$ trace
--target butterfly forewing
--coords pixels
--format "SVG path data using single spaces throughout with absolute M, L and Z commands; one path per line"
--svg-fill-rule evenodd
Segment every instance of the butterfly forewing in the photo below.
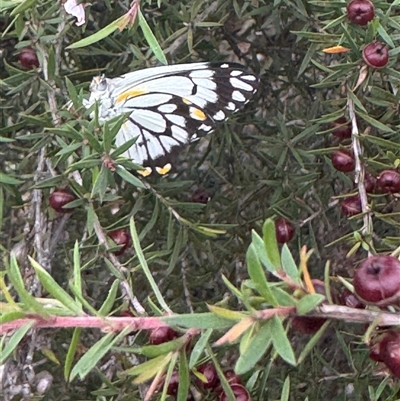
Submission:
M 138 137 L 136 143 L 124 154 L 134 162 L 145 166 L 158 167 L 167 161 L 166 156 L 173 150 L 211 132 L 217 123 L 224 120 L 231 114 L 243 106 L 257 91 L 259 84 L 258 77 L 246 71 L 240 64 L 228 63 L 195 63 L 190 64 L 156 67 L 130 73 L 118 78 L 107 80 L 107 89 L 104 91 L 104 81 L 101 90 L 92 89 L 91 99 L 99 100 L 101 105 L 107 105 L 107 109 L 100 109 L 105 119 L 111 118 L 118 114 L 127 113 L 129 117 L 116 136 L 116 146 L 120 146 L 133 137 Z

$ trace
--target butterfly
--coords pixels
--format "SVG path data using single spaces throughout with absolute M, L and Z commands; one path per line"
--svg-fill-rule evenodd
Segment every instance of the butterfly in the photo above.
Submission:
M 170 163 L 165 164 L 166 156 L 173 150 L 189 143 L 213 131 L 217 123 L 223 121 L 249 101 L 259 88 L 259 78 L 254 74 L 247 71 L 242 65 L 235 63 L 213 63 L 202 62 L 154 67 L 128 73 L 116 78 L 94 77 L 90 86 L 90 98 L 84 105 L 89 108 L 97 101 L 99 122 L 103 122 L 125 113 L 128 117 L 116 135 L 115 143 L 117 147 L 137 136 L 136 142 L 123 155 L 146 168 L 140 173 L 147 177 L 154 169 L 160 174 L 166 174 L 171 168 Z

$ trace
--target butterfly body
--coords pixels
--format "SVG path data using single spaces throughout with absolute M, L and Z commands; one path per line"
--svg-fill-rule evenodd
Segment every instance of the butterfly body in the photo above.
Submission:
M 258 89 L 259 83 L 258 77 L 246 71 L 242 65 L 231 63 L 194 63 L 150 68 L 125 74 L 116 78 L 95 77 L 90 85 L 91 94 L 86 108 L 98 101 L 100 123 L 127 112 L 128 117 L 116 137 L 116 146 L 120 146 L 132 137 L 138 137 L 137 141 L 124 155 L 137 164 L 156 167 L 158 159 L 163 159 L 173 149 L 188 143 L 211 132 L 217 123 L 224 120 L 248 101 Z

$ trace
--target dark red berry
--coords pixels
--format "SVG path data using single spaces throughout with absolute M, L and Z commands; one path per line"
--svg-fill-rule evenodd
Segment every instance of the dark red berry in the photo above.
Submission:
M 373 193 L 375 192 L 376 184 L 376 178 L 368 172 L 365 172 L 364 182 L 364 186 L 367 193 Z
M 167 392 L 168 395 L 176 396 L 178 391 L 179 383 L 179 373 L 175 371 L 174 371 L 171 376 L 171 378 L 168 385 Z
M 118 256 L 124 253 L 126 249 L 130 246 L 131 240 L 130 234 L 129 234 L 128 230 L 124 229 L 117 229 L 113 231 L 112 231 L 107 234 L 115 243 L 117 245 L 122 247 L 118 250 L 113 253 L 117 256 Z
M 39 62 L 35 51 L 31 48 L 26 48 L 21 51 L 21 52 L 18 57 L 21 64 L 23 68 L 27 69 L 31 69 L 39 67 Z
M 207 363 L 200 365 L 197 369 L 197 371 L 204 375 L 206 381 L 202 381 L 198 377 L 196 381 L 199 387 L 201 387 L 205 389 L 215 389 L 220 384 L 220 380 L 218 376 L 217 372 L 213 364 L 211 363 Z
M 374 6 L 372 2 L 368 0 L 351 0 L 347 5 L 347 11 L 350 21 L 361 26 L 365 25 L 373 19 L 375 15 L 375 11 Z
M 152 329 L 149 336 L 149 342 L 153 345 L 158 345 L 163 343 L 168 342 L 176 338 L 178 335 L 174 330 L 169 327 L 167 327 L 163 326 L 155 329 Z
M 342 117 L 331 123 L 331 125 L 334 129 L 332 132 L 332 134 L 341 140 L 346 139 L 351 137 L 352 131 L 351 123 L 344 117 Z
M 200 188 L 196 190 L 195 190 L 191 197 L 191 202 L 197 203 L 201 203 L 206 204 L 208 203 L 210 199 L 210 195 L 209 194 L 205 189 Z
M 348 307 L 354 308 L 361 309 L 365 308 L 365 305 L 351 292 L 346 288 L 342 291 L 342 292 L 340 296 L 340 303 Z
M 278 218 L 275 222 L 275 226 L 276 236 L 278 243 L 284 243 L 288 242 L 293 238 L 294 234 L 294 228 L 291 222 L 283 218 Z
M 224 374 L 229 384 L 242 384 L 242 382 L 240 376 L 235 373 L 234 370 L 229 370 L 225 372 L 224 373 Z
M 375 68 L 382 68 L 386 66 L 389 60 L 389 54 L 387 46 L 385 44 L 375 41 L 365 46 L 362 53 L 363 59 L 368 66 Z
M 383 360 L 385 364 L 396 377 L 400 378 L 400 333 L 394 331 L 387 335 L 387 338 L 381 346 L 381 350 L 380 355 Z
M 353 171 L 355 167 L 355 163 L 353 155 L 348 152 L 344 150 L 337 150 L 332 153 L 331 160 L 333 165 L 336 170 L 343 172 L 349 172 Z
M 62 213 L 71 213 L 73 210 L 73 208 L 64 208 L 64 206 L 76 199 L 75 197 L 69 190 L 65 189 L 56 189 L 50 194 L 49 199 L 49 203 L 52 208 L 56 211 Z
M 251 401 L 250 396 L 247 390 L 243 385 L 239 384 L 233 384 L 232 383 L 231 388 L 235 397 L 237 401 Z M 219 401 L 228 401 L 228 397 L 225 393 L 221 393 L 219 399 Z
M 400 173 L 395 170 L 383 170 L 385 171 L 381 172 L 377 179 L 377 184 L 379 188 L 384 193 L 395 193 L 400 192 Z
M 400 262 L 397 258 L 390 256 L 384 256 L 372 256 L 364 260 L 356 271 L 353 280 L 354 289 L 358 297 L 364 302 L 379 305 L 389 305 L 396 302 L 400 295 Z
M 325 323 L 326 319 L 313 317 L 301 316 L 296 316 L 292 319 L 291 326 L 292 328 L 297 331 L 303 334 L 310 335 L 315 334 L 322 326 Z
M 390 331 L 389 331 L 377 337 L 371 342 L 370 346 L 370 350 L 369 354 L 370 358 L 377 362 L 384 362 L 384 354 L 386 347 L 387 342 L 391 339 L 395 339 L 397 335 L 396 332 Z
M 341 207 L 343 214 L 344 214 L 349 217 L 356 215 L 362 212 L 361 200 L 359 196 L 355 195 L 356 196 L 352 196 L 345 199 L 341 202 Z

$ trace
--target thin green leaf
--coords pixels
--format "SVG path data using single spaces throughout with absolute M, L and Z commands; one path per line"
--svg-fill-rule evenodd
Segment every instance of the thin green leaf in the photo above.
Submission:
M 296 367 L 296 360 L 290 341 L 288 340 L 286 332 L 283 326 L 281 318 L 277 317 L 278 316 L 274 316 L 271 320 L 271 336 L 274 348 L 279 355 L 287 362 Z
M 119 26 L 125 17 L 125 15 L 122 16 L 105 27 L 98 31 L 94 34 L 70 45 L 66 48 L 67 50 L 71 49 L 75 49 L 85 47 L 97 42 L 107 37 L 113 33 L 113 32 L 119 28 Z
M 275 222 L 271 219 L 267 219 L 263 226 L 263 239 L 265 247 L 269 261 L 273 264 L 275 270 L 279 270 L 281 265 L 278 244 L 276 238 Z
M 72 366 L 76 353 L 80 340 L 82 329 L 80 328 L 75 328 L 73 334 L 68 350 L 65 361 L 64 370 L 64 377 L 67 382 L 69 379 L 70 374 Z
M 270 291 L 268 283 L 260 262 L 257 256 L 255 247 L 251 243 L 246 254 L 246 259 L 247 269 L 250 277 L 254 283 L 258 292 L 263 296 L 268 303 L 273 306 L 278 306 L 278 302 Z
M 16 179 L 10 176 L 0 172 L 0 183 L 12 185 L 16 185 L 24 183 L 23 182 L 23 181 Z
M 321 303 L 325 300 L 325 296 L 324 296 L 320 294 L 309 294 L 305 296 L 297 303 L 296 308 L 298 314 L 303 315 L 308 313 L 313 310 Z
M 34 323 L 33 319 L 31 322 L 28 322 L 21 327 L 16 330 L 9 339 L 6 345 L 2 350 L 1 348 L 0 357 L 0 365 L 4 364 L 7 359 L 14 351 L 20 342 L 24 337 L 29 330 L 31 329 L 34 324 Z
M 49 314 L 41 304 L 26 290 L 24 286 L 24 282 L 19 269 L 15 255 L 12 252 L 11 255 L 9 269 L 7 273 L 9 279 L 22 302 L 24 309 L 37 314 L 43 318 L 48 318 L 51 316 Z
M 112 309 L 114 305 L 116 298 L 119 286 L 119 280 L 114 280 L 109 291 L 106 299 L 103 303 L 101 307 L 97 313 L 101 316 L 107 316 Z
M 162 64 L 167 65 L 168 63 L 166 58 L 155 36 L 151 30 L 140 9 L 138 10 L 139 24 L 141 28 L 146 40 L 149 45 L 150 48 L 153 52 L 156 57 Z
M 115 333 L 108 333 L 95 344 L 88 350 L 86 352 L 76 364 L 72 370 L 69 379 L 71 382 L 79 374 L 80 379 L 84 379 L 89 372 L 93 369 L 100 360 L 115 344 L 123 339 L 132 329 L 131 327 L 127 326 L 124 330 L 115 337 Z
M 199 314 L 183 314 L 175 316 L 171 316 L 161 317 L 160 319 L 166 323 L 172 326 L 177 325 L 189 328 L 210 329 L 223 329 L 230 328 L 233 324 L 232 320 L 222 318 L 212 313 L 201 313 Z
M 212 329 L 209 329 L 204 332 L 203 332 L 193 348 L 190 354 L 189 367 L 191 369 L 196 365 L 200 357 L 203 353 L 205 348 L 208 343 L 213 331 Z
M 63 290 L 48 272 L 34 260 L 28 256 L 30 262 L 36 273 L 40 281 L 43 286 L 52 296 L 63 304 L 66 308 L 70 310 L 75 314 L 79 316 L 84 315 L 79 304 L 67 293 Z
M 145 186 L 142 182 L 142 181 L 127 171 L 127 170 L 120 166 L 117 166 L 116 171 L 117 174 L 123 179 L 127 182 L 131 183 L 134 186 L 140 188 L 145 188 Z
M 235 372 L 240 375 L 245 373 L 252 369 L 262 357 L 271 344 L 271 324 L 269 319 L 265 324 L 263 324 L 254 336 L 253 336 L 249 346 L 246 349 L 239 357 L 235 366 Z

